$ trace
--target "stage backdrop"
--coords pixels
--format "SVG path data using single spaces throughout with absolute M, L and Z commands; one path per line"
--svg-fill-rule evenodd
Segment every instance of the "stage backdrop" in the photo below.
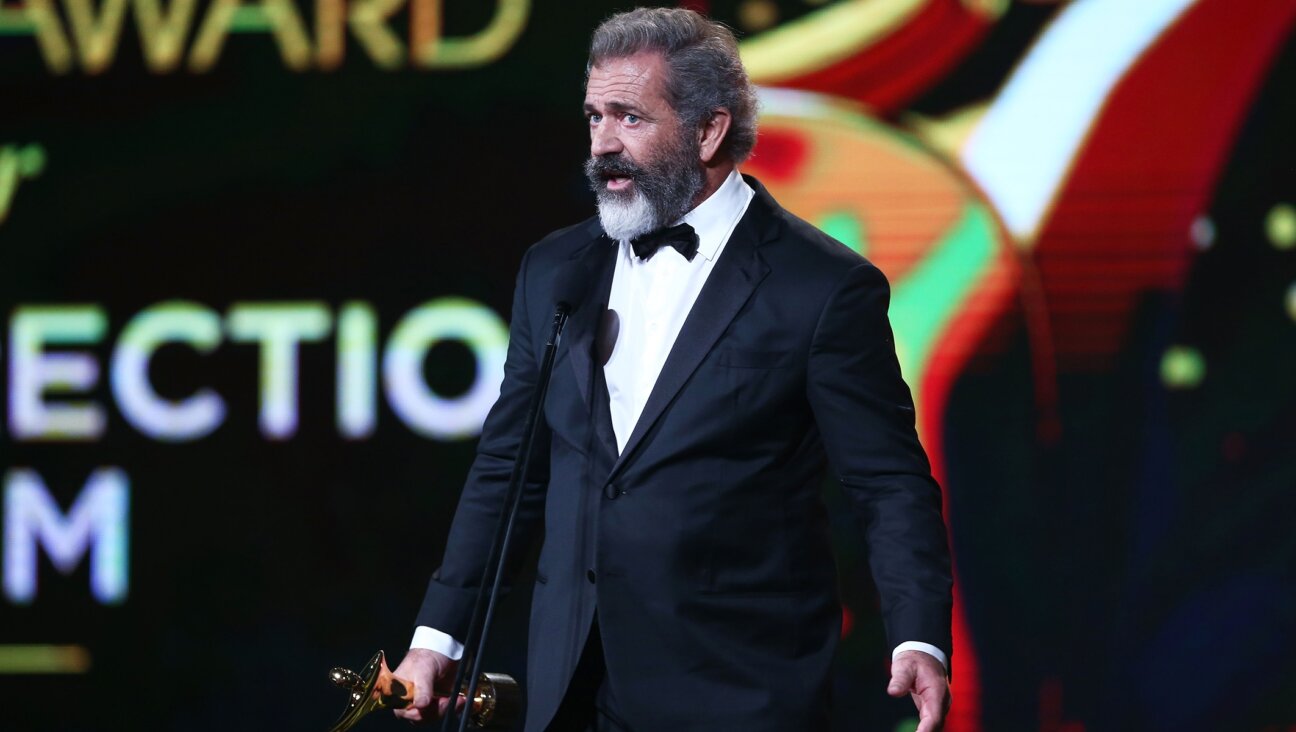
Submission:
M 528 244 L 594 210 L 580 171 L 588 143 L 580 109 L 588 32 L 621 3 L 509 0 L 0 0 L 0 577 L 0 730 L 325 730 L 345 704 L 325 678 L 331 665 L 360 665 L 379 647 L 400 658 L 429 572 L 435 567 L 482 419 L 499 390 L 514 270 Z M 919 428 L 944 490 L 957 570 L 952 731 L 1296 730 L 1296 378 L 1296 49 L 1292 0 L 720 0 L 684 2 L 734 26 L 763 101 L 762 135 L 746 171 L 760 178 L 783 204 L 874 261 L 891 278 L 897 349 L 919 408 Z M 838 730 L 911 729 L 913 706 L 884 696 L 889 656 L 855 523 L 830 483 L 845 608 L 836 698 Z M 505 607 L 489 666 L 522 674 L 527 577 Z M 403 728 L 387 717 L 364 729 Z

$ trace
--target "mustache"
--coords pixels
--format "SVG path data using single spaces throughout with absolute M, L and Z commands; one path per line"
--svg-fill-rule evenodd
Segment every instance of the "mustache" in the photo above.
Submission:
M 585 166 L 587 175 L 592 179 L 605 179 L 615 177 L 625 177 L 637 180 L 646 174 L 647 170 L 619 154 L 593 157 L 588 159 Z

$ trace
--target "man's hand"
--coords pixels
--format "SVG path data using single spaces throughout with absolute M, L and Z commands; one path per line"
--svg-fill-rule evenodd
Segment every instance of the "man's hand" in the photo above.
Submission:
M 395 676 L 412 682 L 415 687 L 414 701 L 407 708 L 394 710 L 395 716 L 415 724 L 434 721 L 443 717 L 449 708 L 450 698 L 445 697 L 434 700 L 431 693 L 435 687 L 445 693 L 453 682 L 457 663 L 441 653 L 425 649 L 411 648 L 394 672 Z M 457 707 L 462 708 L 463 704 L 461 699 Z
M 938 732 L 942 729 L 950 704 L 949 685 L 944 667 L 935 657 L 921 651 L 905 651 L 898 655 L 892 665 L 892 677 L 887 690 L 889 695 L 899 698 L 908 692 L 912 696 L 919 715 L 919 725 L 916 732 Z

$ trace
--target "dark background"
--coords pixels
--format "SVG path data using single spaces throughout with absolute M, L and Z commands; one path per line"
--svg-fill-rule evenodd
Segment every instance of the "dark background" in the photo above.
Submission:
M 131 478 L 129 597 L 119 606 L 100 606 L 90 594 L 87 559 L 67 576 L 42 557 L 37 600 L 25 606 L 0 598 L 0 644 L 83 645 L 93 661 L 84 675 L 0 673 L 0 730 L 326 729 L 345 702 L 325 678 L 332 665 L 360 666 L 378 647 L 400 660 L 428 573 L 435 567 L 474 442 L 429 440 L 408 429 L 379 395 L 378 429 L 365 440 L 344 440 L 334 422 L 336 347 L 333 338 L 300 346 L 300 427 L 288 440 L 269 440 L 258 430 L 258 347 L 226 340 L 208 356 L 175 345 L 160 349 L 149 373 L 159 393 L 177 399 L 207 385 L 223 396 L 229 412 L 214 434 L 187 443 L 158 443 L 123 421 L 107 384 L 107 365 L 117 334 L 135 313 L 162 300 L 190 299 L 223 314 L 232 302 L 273 301 L 369 302 L 378 314 L 380 344 L 410 309 L 443 295 L 473 299 L 506 316 L 516 265 L 530 242 L 593 211 L 579 168 L 588 150 L 580 110 L 587 35 L 600 19 L 626 4 L 536 2 L 522 34 L 500 59 L 474 69 L 381 71 L 352 40 L 338 70 L 291 72 L 266 34 L 232 33 L 212 71 L 151 74 L 144 67 L 130 10 L 113 64 L 104 73 L 50 73 L 30 35 L 0 35 L 0 147 L 39 145 L 46 157 L 40 176 L 21 181 L 0 228 L 0 313 L 4 313 L 3 372 L 9 374 L 8 316 L 20 305 L 99 304 L 110 318 L 106 339 L 87 349 L 102 365 L 94 399 L 110 419 L 103 439 L 91 442 L 19 442 L 0 429 L 0 469 L 33 468 L 66 511 L 97 466 L 120 466 Z M 1085 319 L 1128 318 L 1112 349 L 1090 348 L 1055 327 L 1049 389 L 1040 390 L 1038 333 L 1028 326 L 1032 312 L 1055 315 L 1058 300 L 1020 294 L 955 378 L 938 424 L 959 580 L 967 643 L 980 669 L 973 687 L 955 673 L 956 706 L 974 695 L 979 714 L 951 723 L 951 730 L 1296 729 L 1296 530 L 1296 249 L 1276 240 L 1268 223 L 1296 202 L 1296 46 L 1284 41 L 1256 79 L 1207 196 L 1214 245 L 1196 252 L 1175 283 L 1140 287 L 1125 312 L 1082 312 Z M 852 622 L 839 658 L 838 728 L 892 730 L 912 716 L 912 705 L 884 696 L 889 656 L 853 521 L 831 485 L 825 487 L 840 539 L 843 594 Z M 992 97 L 1059 9 L 1055 4 L 1011 3 L 959 60 L 897 107 L 872 106 L 874 117 L 898 128 Z M 503 613 L 488 667 L 520 676 L 523 666 L 526 577 Z M 473 357 L 462 344 L 447 341 L 429 351 L 424 376 L 435 391 L 453 396 L 473 381 Z M 1208 377 L 1192 388 L 1171 388 L 1160 375 L 1166 349 L 1187 343 L 1206 361 Z M 445 34 L 469 35 L 489 21 L 493 3 L 445 0 Z M 1083 247 L 1059 266 L 1042 247 L 1020 259 L 1049 289 L 1062 273 L 1085 266 Z M 743 32 L 753 32 L 751 3 L 713 2 L 708 10 Z M 766 2 L 783 24 L 819 11 L 823 3 Z M 387 718 L 365 721 L 364 729 L 401 729 Z M 1288 22 L 1274 2 L 1254 10 Z

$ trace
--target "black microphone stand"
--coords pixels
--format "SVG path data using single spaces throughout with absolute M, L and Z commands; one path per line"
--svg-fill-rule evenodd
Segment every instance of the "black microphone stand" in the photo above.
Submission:
M 499 596 L 506 562 L 523 493 L 530 461 L 534 450 L 534 438 L 540 422 L 558 345 L 572 308 L 567 302 L 559 302 L 555 310 L 552 330 L 544 351 L 538 381 L 529 406 L 525 428 L 504 499 L 503 508 L 475 601 L 464 647 L 473 649 L 471 655 L 465 655 L 458 667 L 451 691 L 461 688 L 467 677 L 468 683 L 464 699 L 474 699 L 481 670 L 482 657 Z M 451 721 L 457 714 L 453 697 L 442 723 L 441 732 L 449 732 Z M 465 732 L 471 715 L 470 707 L 466 705 L 457 728 L 459 732 Z M 471 673 L 465 676 L 471 658 Z

